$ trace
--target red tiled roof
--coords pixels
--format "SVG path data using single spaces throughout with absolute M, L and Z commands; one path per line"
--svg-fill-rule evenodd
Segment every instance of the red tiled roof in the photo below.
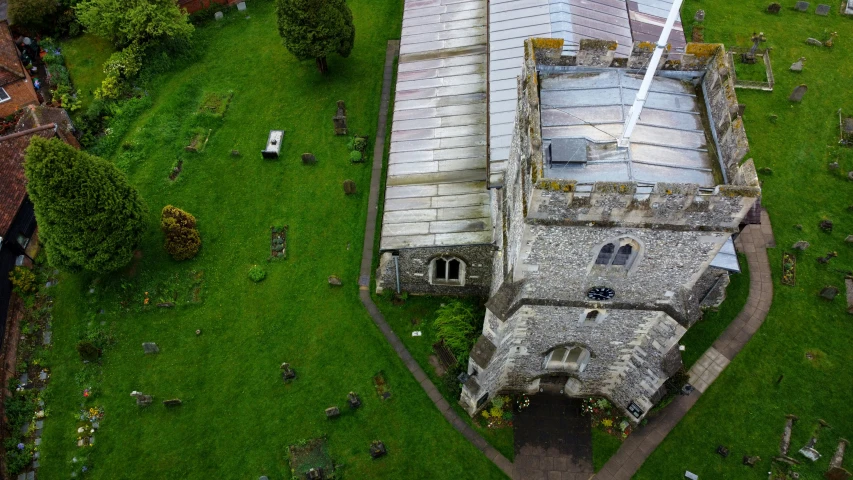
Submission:
M 0 24 L 0 85 L 4 85 L 14 81 L 27 78 L 20 60 L 18 49 L 15 44 L 7 23 L 3 20 Z
M 0 185 L 0 236 L 5 236 L 23 201 L 26 196 L 26 181 L 23 167 L 25 152 L 30 143 L 31 138 L 36 135 L 46 138 L 51 138 L 55 136 L 54 125 L 50 124 L 26 131 L 13 134 L 0 138 Z

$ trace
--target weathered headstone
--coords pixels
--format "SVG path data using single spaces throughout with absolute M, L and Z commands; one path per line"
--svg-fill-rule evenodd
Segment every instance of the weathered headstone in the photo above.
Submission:
M 335 135 L 348 135 L 346 116 L 346 109 L 344 101 L 340 100 L 337 103 L 337 110 L 336 114 L 333 118 L 334 127 L 335 131 Z
M 846 291 L 847 309 L 848 314 L 853 314 L 853 278 L 847 277 L 845 280 Z
M 340 278 L 336 275 L 332 275 L 328 277 L 328 282 L 330 286 L 342 286 L 342 282 Z
M 722 445 L 718 445 L 717 450 L 716 448 L 716 453 L 720 455 L 721 457 L 726 458 L 729 456 L 730 452 L 728 448 Z
M 845 15 L 853 15 L 853 0 L 848 0 L 847 3 L 845 11 Z
M 153 400 L 153 396 L 149 395 L 146 395 L 142 393 L 137 391 L 133 391 L 130 395 L 136 398 L 136 402 L 137 406 L 142 407 L 147 406 L 151 404 Z
M 352 180 L 345 180 L 343 183 L 343 188 L 346 195 L 351 195 L 356 193 L 356 185 L 354 181 Z
M 356 409 L 361 406 L 361 401 L 356 393 L 352 392 L 348 392 L 348 403 L 350 408 L 352 409 Z
M 224 16 L 223 12 L 219 11 L 220 12 L 215 12 L 214 17 L 216 21 L 218 21 L 224 18 Z
M 830 462 L 828 471 L 825 473 L 825 477 L 829 480 L 846 480 L 853 476 L 850 472 L 843 468 L 843 459 L 846 447 L 850 443 L 845 439 L 841 439 L 833 456 Z
M 316 164 L 316 159 L 314 155 L 310 153 L 305 153 L 301 156 L 303 164 Z
M 844 241 L 847 243 L 853 243 L 853 235 L 848 235 L 845 239 Z
M 836 161 L 828 163 L 828 166 L 830 170 L 835 171 L 839 169 L 840 167 L 839 163 Z
M 824 43 L 821 41 L 817 39 L 809 37 L 806 41 L 807 44 L 815 46 L 823 47 Z
M 753 467 L 760 461 L 760 457 L 758 456 L 744 456 L 743 459 L 743 465 Z
M 744 113 L 745 113 L 746 105 L 744 104 L 738 104 L 737 107 L 737 116 L 739 117 L 743 117 Z
M 793 249 L 801 251 L 805 251 L 810 245 L 808 242 L 804 241 L 797 241 L 792 247 Z
M 383 442 L 379 441 L 373 441 L 370 446 L 370 454 L 373 459 L 377 459 L 387 454 L 387 450 Z
M 826 16 L 829 14 L 830 10 L 831 7 L 829 5 L 819 4 L 816 9 L 816 14 L 822 16 Z
M 839 289 L 833 286 L 826 286 L 820 291 L 820 296 L 825 299 L 830 301 L 834 299 L 839 293 Z
M 807 85 L 801 84 L 795 88 L 789 98 L 789 101 L 796 102 L 801 102 L 808 89 Z
M 282 380 L 287 381 L 293 379 L 296 375 L 295 370 L 291 367 L 289 363 L 286 362 L 281 364 L 281 368 Z
M 238 11 L 245 11 L 247 7 L 246 6 L 245 2 L 239 2 L 238 4 L 237 2 L 237 7 Z
M 324 477 L 323 468 L 310 468 L 308 472 L 306 472 L 306 478 L 309 480 L 322 480 L 326 477 Z
M 795 10 L 802 12 L 806 12 L 810 6 L 809 2 L 802 1 L 798 1 L 795 6 Z
M 775 2 L 769 5 L 767 9 L 768 12 L 774 14 L 778 14 L 781 10 L 781 6 L 779 3 Z
M 235 149 L 231 151 L 231 156 L 234 157 L 240 157 L 241 155 L 239 151 Z
M 688 470 L 689 471 L 685 471 L 685 478 L 692 480 L 698 480 L 698 475 Z
M 163 400 L 163 405 L 167 407 L 171 407 L 180 406 L 182 405 L 182 400 L 176 398 L 174 399 Z
M 804 65 L 804 61 L 807 59 L 804 57 L 800 57 L 797 62 L 793 63 L 789 69 L 793 72 L 802 72 Z
M 698 9 L 700 10 L 697 10 L 694 17 L 694 21 L 697 22 L 701 22 L 704 20 L 705 16 L 705 11 L 702 9 Z
M 833 222 L 830 220 L 822 220 L 819 224 L 819 226 L 824 232 L 831 233 L 833 229 Z
M 329 418 L 334 418 L 339 416 L 340 415 L 340 411 L 338 407 L 334 406 L 326 409 L 325 408 L 325 413 L 328 419 Z
M 786 422 L 782 438 L 780 445 L 780 455 L 784 457 L 788 454 L 792 432 L 793 425 L 799 419 L 794 415 L 790 414 L 786 416 Z
M 142 344 L 142 346 L 145 354 L 152 354 L 159 353 L 159 347 L 155 344 L 157 343 L 150 342 L 146 342 Z

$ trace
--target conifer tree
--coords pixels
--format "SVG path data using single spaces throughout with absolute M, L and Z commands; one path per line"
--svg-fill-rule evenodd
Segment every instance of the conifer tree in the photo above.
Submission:
M 315 59 L 317 66 L 321 73 L 326 73 L 328 69 L 326 56 L 335 52 L 343 57 L 348 57 L 353 48 L 355 33 L 352 14 L 345 0 L 277 0 L 276 8 L 279 32 L 283 39 L 285 47 L 300 60 Z
M 25 173 L 28 180 L 27 191 L 34 205 L 39 231 L 39 236 L 51 265 L 69 271 L 89 270 L 95 272 L 107 272 L 117 270 L 129 262 L 144 230 L 146 209 L 136 189 L 130 185 L 125 175 L 111 163 L 98 157 L 79 151 L 57 139 L 48 140 L 34 135 L 26 154 Z

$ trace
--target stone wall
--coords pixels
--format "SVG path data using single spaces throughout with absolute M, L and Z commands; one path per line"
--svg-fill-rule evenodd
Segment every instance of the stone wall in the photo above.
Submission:
M 494 245 L 476 245 L 404 249 L 394 252 L 384 252 L 380 258 L 380 264 L 376 273 L 377 283 L 377 293 L 382 293 L 384 289 L 394 291 L 396 287 L 396 271 L 394 259 L 395 253 L 398 258 L 401 290 L 413 294 L 450 295 L 462 295 L 483 296 L 488 295 L 492 280 L 492 257 L 494 253 Z M 454 256 L 465 262 L 466 270 L 464 286 L 434 285 L 430 283 L 429 270 L 431 260 L 439 256 Z

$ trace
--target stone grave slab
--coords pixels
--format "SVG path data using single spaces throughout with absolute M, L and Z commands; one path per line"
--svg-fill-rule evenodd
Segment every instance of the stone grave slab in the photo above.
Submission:
M 793 91 L 789 98 L 789 101 L 796 102 L 801 102 L 804 96 L 808 90 L 807 86 L 803 84 L 796 87 Z
M 239 2 L 238 4 L 237 2 L 237 7 L 238 11 L 245 11 L 247 7 L 245 2 Z
M 848 0 L 847 5 L 845 10 L 845 14 L 848 15 L 853 15 L 853 0 Z
M 792 64 L 790 68 L 790 71 L 795 72 L 801 72 L 803 69 L 804 65 L 805 57 L 801 57 L 798 61 Z
M 48 345 L 51 343 L 52 339 L 52 332 L 49 330 L 47 330 L 43 332 L 43 345 Z
M 847 313 L 853 314 L 853 278 L 846 278 L 845 281 L 846 289 L 847 309 Z
M 830 10 L 831 7 L 829 5 L 819 4 L 816 9 L 816 14 L 822 16 L 826 16 L 829 14 Z
M 830 301 L 834 299 L 839 293 L 839 289 L 833 286 L 826 286 L 821 290 L 820 295 L 823 298 Z
M 795 6 L 795 10 L 802 12 L 806 12 L 811 4 L 808 2 L 802 1 L 798 1 Z
M 156 343 L 150 342 L 146 342 L 142 344 L 142 346 L 145 354 L 154 354 L 159 353 L 159 348 Z

